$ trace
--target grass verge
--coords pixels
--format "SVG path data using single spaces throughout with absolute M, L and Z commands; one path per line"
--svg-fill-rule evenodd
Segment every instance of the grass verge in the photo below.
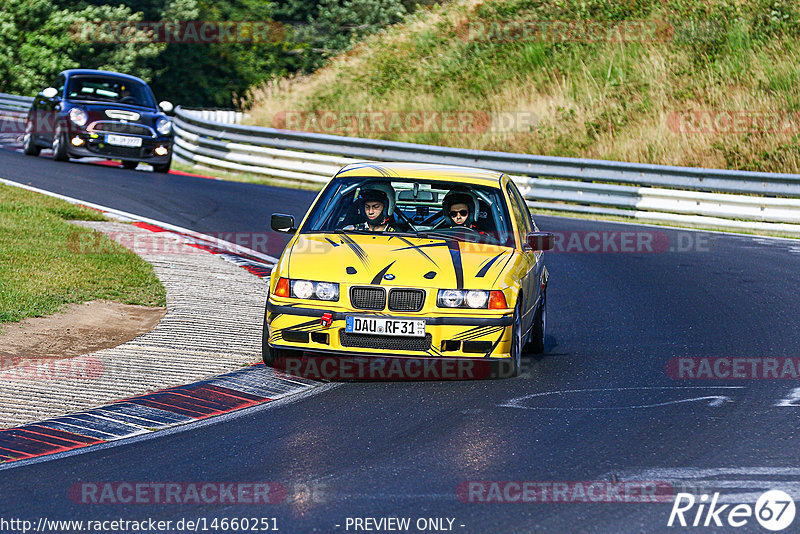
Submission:
M 0 185 L 0 324 L 16 322 L 28 317 L 38 317 L 53 314 L 68 304 L 101 299 L 127 304 L 154 306 L 165 306 L 166 298 L 165 290 L 148 263 L 132 252 L 105 237 L 87 239 L 86 235 L 94 235 L 94 231 L 69 224 L 68 220 L 108 220 L 100 213 L 47 196 L 6 185 Z M 81 252 L 77 244 L 83 242 L 96 242 L 102 239 L 102 253 Z
M 599 0 L 457 0 L 411 14 L 405 21 L 369 37 L 310 76 L 279 79 L 251 91 L 250 122 L 264 126 L 298 125 L 294 129 L 448 146 L 534 154 L 701 167 L 800 173 L 800 3 L 793 0 L 633 0 L 622 2 Z M 465 129 L 459 121 L 424 123 L 419 114 L 435 120 L 436 113 L 456 118 L 465 113 Z

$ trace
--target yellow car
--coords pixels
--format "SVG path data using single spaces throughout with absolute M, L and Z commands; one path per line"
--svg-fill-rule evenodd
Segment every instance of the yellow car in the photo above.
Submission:
M 267 365 L 305 353 L 333 356 L 373 356 L 398 358 L 503 360 L 509 364 L 512 377 L 519 374 L 523 350 L 543 352 L 546 329 L 546 290 L 548 278 L 541 251 L 552 248 L 553 234 L 538 232 L 522 195 L 507 174 L 467 167 L 406 163 L 363 163 L 344 166 L 318 195 L 299 227 L 290 215 L 272 214 L 272 230 L 293 234 L 271 274 L 263 335 L 263 359 Z

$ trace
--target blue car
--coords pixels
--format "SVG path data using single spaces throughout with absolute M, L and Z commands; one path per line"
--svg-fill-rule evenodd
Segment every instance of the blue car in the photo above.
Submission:
M 70 158 L 97 157 L 120 160 L 125 168 L 135 168 L 139 162 L 150 163 L 156 172 L 168 173 L 172 159 L 173 137 L 172 122 L 166 114 L 172 110 L 172 104 L 165 101 L 157 104 L 151 88 L 142 80 L 130 75 L 100 70 L 72 69 L 61 72 L 51 85 L 37 95 L 27 116 L 23 141 L 24 154 L 37 156 L 43 148 L 52 149 L 54 160 L 65 161 Z

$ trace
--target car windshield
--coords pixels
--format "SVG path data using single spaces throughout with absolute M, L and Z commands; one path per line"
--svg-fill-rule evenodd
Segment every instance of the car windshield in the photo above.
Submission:
M 411 178 L 384 179 L 348 177 L 334 179 L 328 184 L 299 233 L 354 233 L 389 232 L 421 237 L 449 239 L 509 246 L 514 245 L 509 214 L 500 188 Z M 370 224 L 367 209 L 372 216 L 375 209 L 381 214 Z M 382 211 L 375 203 L 382 204 L 387 198 L 390 205 Z
M 73 100 L 101 101 L 132 105 L 150 108 L 156 107 L 151 93 L 146 85 L 132 80 L 107 76 L 74 76 L 69 79 L 67 98 Z

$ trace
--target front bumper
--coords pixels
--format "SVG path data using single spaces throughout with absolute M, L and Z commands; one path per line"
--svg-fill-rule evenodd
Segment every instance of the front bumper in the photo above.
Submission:
M 142 137 L 142 147 L 126 147 L 110 145 L 105 142 L 105 137 L 101 134 L 92 134 L 82 130 L 72 129 L 67 140 L 68 152 L 71 156 L 94 157 L 99 157 L 129 161 L 135 161 L 153 164 L 166 164 L 171 161 L 173 142 L 172 137 Z M 154 152 L 158 146 L 167 148 L 167 152 L 163 155 L 158 155 Z M 73 145 L 73 140 L 76 136 L 84 142 L 80 146 Z
M 346 334 L 345 329 L 345 320 L 348 315 L 386 317 L 386 313 L 378 313 L 352 309 L 345 310 L 309 308 L 290 304 L 281 304 L 270 301 L 267 305 L 265 332 L 270 347 L 299 350 L 337 355 L 390 356 L 443 358 L 506 358 L 510 357 L 512 314 L 475 315 L 459 314 L 430 316 L 425 314 L 394 314 L 390 317 L 409 319 L 424 319 L 426 323 L 426 338 L 420 338 L 359 334 Z M 324 314 L 330 314 L 331 321 L 329 325 L 324 325 L 322 319 Z

